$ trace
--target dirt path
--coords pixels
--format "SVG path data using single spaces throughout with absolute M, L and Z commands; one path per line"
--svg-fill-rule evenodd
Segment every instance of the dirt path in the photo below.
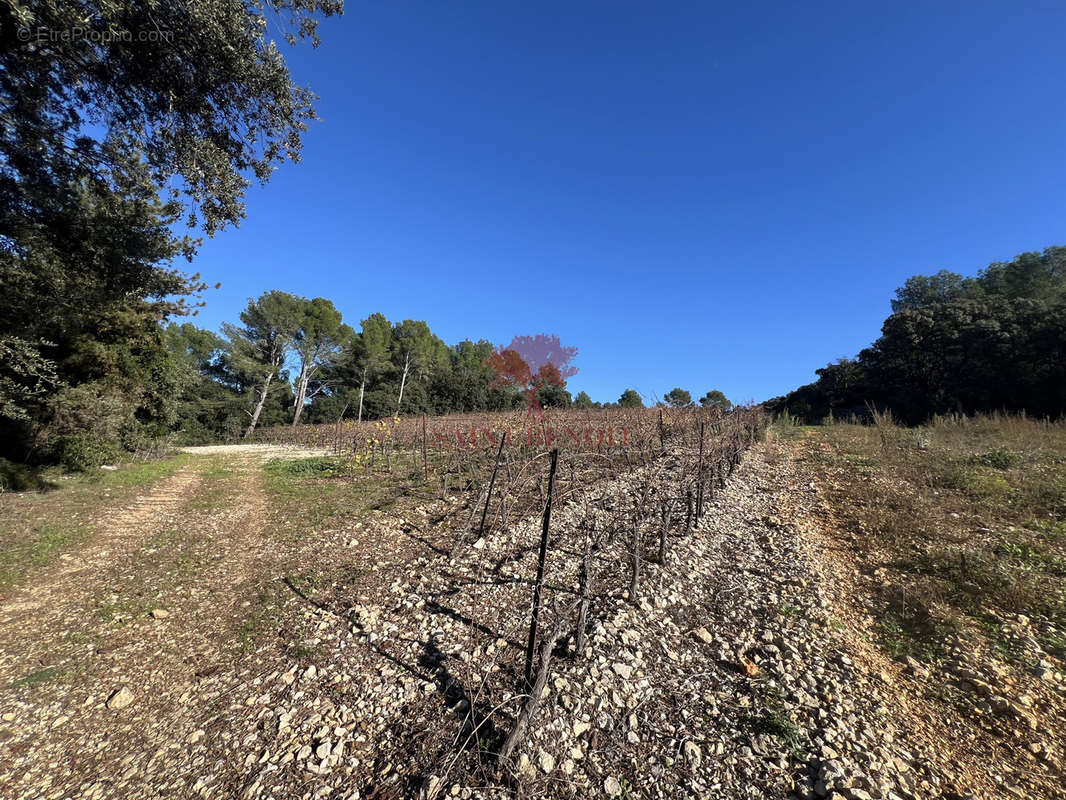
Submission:
M 146 491 L 132 503 L 102 517 L 90 542 L 77 553 L 65 557 L 0 606 L 0 788 L 2 797 L 127 797 L 142 783 L 157 797 L 172 779 L 183 785 L 189 774 L 168 775 L 169 752 L 195 737 L 219 697 L 246 678 L 233 672 L 239 656 L 234 634 L 246 614 L 246 586 L 259 572 L 265 555 L 261 537 L 266 505 L 258 457 L 240 455 L 200 459 Z
M 132 504 L 105 514 L 99 526 L 100 533 L 89 547 L 73 554 L 63 554 L 58 564 L 38 577 L 0 607 L 0 631 L 18 631 L 21 626 L 39 628 L 44 620 L 59 621 L 68 616 L 69 606 L 78 601 L 82 587 L 93 580 L 93 576 L 108 569 L 112 562 L 140 546 L 145 535 L 166 520 L 173 520 L 184 499 L 197 491 L 201 482 L 200 476 L 192 467 L 180 471 L 135 500 Z M 0 668 L 7 667 L 4 658 L 12 654 L 9 648 L 0 659 Z
M 264 460 L 275 458 L 289 459 L 324 456 L 328 455 L 333 452 L 330 448 L 320 447 L 306 447 L 264 444 L 229 444 L 225 445 L 212 445 L 194 446 L 182 448 L 182 452 L 198 455 L 222 455 L 255 456 Z

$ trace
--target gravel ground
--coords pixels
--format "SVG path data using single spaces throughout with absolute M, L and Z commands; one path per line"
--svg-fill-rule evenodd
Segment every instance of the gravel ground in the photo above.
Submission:
M 1054 795 L 1055 775 L 1024 790 L 1008 775 L 976 774 L 940 746 L 921 709 L 908 702 L 921 669 L 887 660 L 863 632 L 869 620 L 850 603 L 825 530 L 820 492 L 795 462 L 760 444 L 710 503 L 697 531 L 671 534 L 664 564 L 646 563 L 638 603 L 627 598 L 629 565 L 623 537 L 596 551 L 590 631 L 583 654 L 564 636 L 526 737 L 505 766 L 488 756 L 510 729 L 525 698 L 519 690 L 539 520 L 530 519 L 452 552 L 452 537 L 435 522 L 450 508 L 441 501 L 371 513 L 344 529 L 316 530 L 297 545 L 301 559 L 346 567 L 359 581 L 305 592 L 295 584 L 276 624 L 279 642 L 268 638 L 250 652 L 235 652 L 209 635 L 211 589 L 224 587 L 225 567 L 187 582 L 196 589 L 170 617 L 143 619 L 108 644 L 130 660 L 91 668 L 62 686 L 30 696 L 10 683 L 28 664 L 5 670 L 0 695 L 0 796 L 13 798 L 194 797 L 212 798 L 569 797 L 841 798 L 887 800 Z M 552 514 L 560 538 L 551 549 L 543 630 L 551 630 L 558 609 L 572 602 L 579 555 L 568 536 L 588 514 L 579 500 Z M 239 515 L 238 549 L 246 576 L 259 569 L 277 583 L 276 546 L 259 543 L 249 526 L 264 524 L 261 498 Z M 620 501 L 649 475 L 637 473 L 596 488 L 597 498 Z M 650 468 L 659 481 L 677 480 L 670 458 Z M 150 638 L 161 624 L 186 632 L 162 643 Z M 200 525 L 225 535 L 229 511 Z M 57 638 L 64 627 L 56 620 L 43 635 Z M 165 529 L 170 518 L 138 522 Z M 1050 754 L 1056 736 L 1044 736 Z
M 221 455 L 244 456 L 254 455 L 264 460 L 275 459 L 292 459 L 327 456 L 333 453 L 333 449 L 322 447 L 306 447 L 270 444 L 230 444 L 226 445 L 210 445 L 192 446 L 180 448 L 181 452 L 197 455 Z

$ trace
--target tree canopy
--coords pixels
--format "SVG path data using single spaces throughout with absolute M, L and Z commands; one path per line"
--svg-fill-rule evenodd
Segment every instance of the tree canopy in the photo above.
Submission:
M 890 409 L 903 420 L 915 423 L 940 412 L 1023 411 L 1041 416 L 1061 416 L 1066 410 L 1066 247 L 1052 247 L 1041 252 L 1023 253 L 1010 262 L 995 262 L 970 279 L 944 270 L 933 276 L 914 276 L 897 291 L 892 314 L 885 321 L 879 339 L 853 359 L 841 359 L 817 371 L 818 380 L 770 403 L 774 407 L 816 422 L 831 413 L 863 414 L 869 406 Z
M 732 408 L 732 404 L 720 390 L 712 390 L 707 392 L 704 396 L 700 398 L 700 405 L 705 408 L 717 408 L 723 411 L 728 411 Z
M 665 402 L 670 406 L 676 408 L 686 407 L 692 404 L 691 394 L 686 390 L 679 388 L 675 388 L 667 392 L 664 398 Z
M 62 458 L 65 451 L 85 453 L 89 431 L 104 453 L 173 428 L 187 364 L 175 359 L 160 322 L 194 312 L 207 284 L 175 265 L 195 255 L 199 233 L 210 235 L 244 218 L 244 193 L 251 180 L 265 182 L 280 163 L 299 160 L 302 134 L 314 116 L 311 90 L 295 85 L 273 35 L 281 25 L 283 39 L 317 41 L 317 21 L 343 10 L 336 0 L 279 0 L 268 5 L 228 0 L 139 4 L 90 2 L 0 4 L 0 341 L 5 357 L 0 365 L 0 454 L 22 458 Z

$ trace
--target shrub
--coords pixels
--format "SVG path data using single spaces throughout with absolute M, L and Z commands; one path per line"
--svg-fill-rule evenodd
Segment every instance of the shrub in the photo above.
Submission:
M 45 488 L 46 484 L 35 470 L 23 464 L 16 463 L 0 458 L 0 492 L 9 492 L 35 491 Z
M 266 467 L 267 471 L 276 474 L 305 478 L 326 477 L 332 477 L 342 474 L 345 470 L 340 459 L 328 457 L 317 457 L 292 460 L 273 460 L 267 463 Z
M 56 442 L 56 453 L 60 463 L 66 470 L 74 472 L 84 472 L 95 468 L 118 459 L 120 450 L 116 443 L 94 437 L 87 434 L 67 434 L 59 437 Z
M 1021 460 L 1020 455 L 1004 448 L 997 448 L 979 455 L 975 457 L 975 461 L 986 466 L 1001 470 L 1006 470 L 1018 465 Z

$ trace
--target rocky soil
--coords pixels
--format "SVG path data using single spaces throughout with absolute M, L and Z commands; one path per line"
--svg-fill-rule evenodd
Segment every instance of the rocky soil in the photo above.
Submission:
M 104 536 L 82 555 L 75 581 L 62 565 L 0 606 L 0 796 L 7 798 L 201 797 L 205 798 L 594 797 L 833 798 L 896 800 L 942 797 L 1061 797 L 1061 733 L 1031 728 L 1037 709 L 1017 708 L 1018 747 L 1032 750 L 1030 775 L 1008 773 L 965 756 L 981 750 L 920 700 L 930 675 L 922 665 L 892 662 L 870 643 L 872 618 L 837 545 L 820 489 L 788 454 L 771 443 L 754 448 L 691 533 L 673 529 L 662 565 L 648 557 L 637 602 L 628 599 L 628 552 L 621 536 L 594 553 L 590 634 L 580 654 L 566 624 L 527 737 L 504 765 L 492 758 L 526 700 L 520 689 L 539 520 L 531 518 L 456 548 L 444 501 L 411 500 L 336 528 L 272 515 L 263 494 L 256 460 L 236 454 L 232 505 L 207 512 L 194 505 L 205 480 L 180 473 L 142 504 L 114 517 Z M 569 535 L 588 514 L 589 496 L 568 501 L 554 513 L 542 633 L 573 603 L 580 552 Z M 957 677 L 985 693 L 991 713 L 1023 703 L 960 653 Z M 644 476 L 631 475 L 595 488 L 591 504 L 617 502 Z M 291 578 L 293 562 L 334 577 L 325 583 Z M 132 595 L 143 602 L 123 605 L 119 625 L 98 610 Z M 1062 693 L 1061 664 L 1049 662 L 1045 691 Z M 279 541 L 263 529 L 302 525 L 299 536 Z M 241 638 L 250 622 L 266 634 Z M 670 478 L 670 459 L 651 468 Z

